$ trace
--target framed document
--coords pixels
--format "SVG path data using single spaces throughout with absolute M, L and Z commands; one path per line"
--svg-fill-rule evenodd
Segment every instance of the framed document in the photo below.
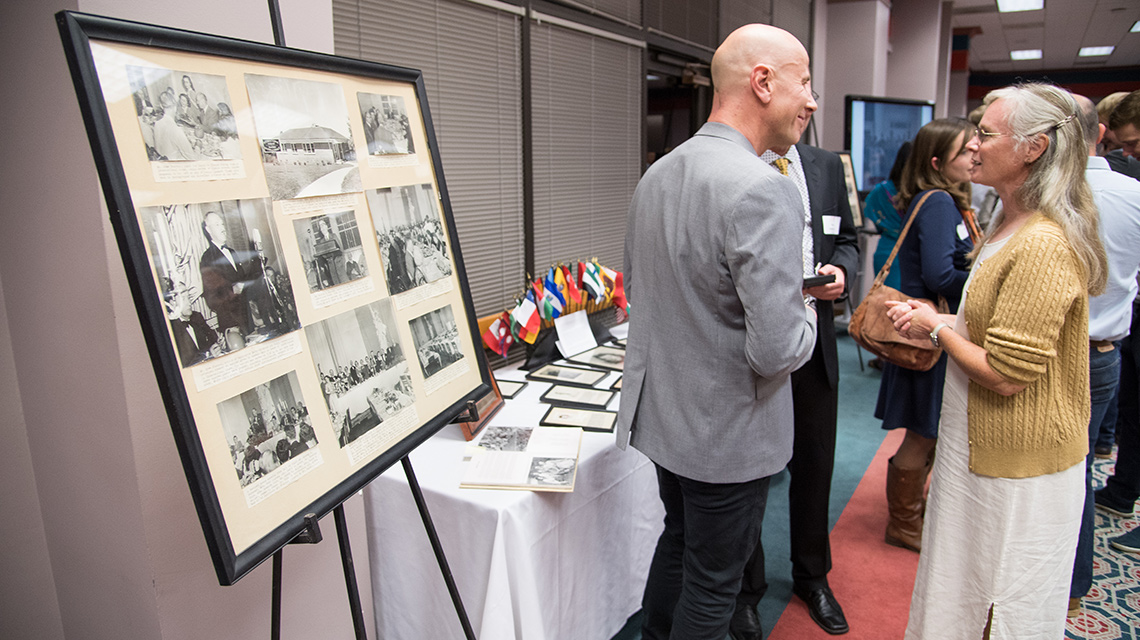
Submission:
M 838 153 L 844 169 L 844 173 L 847 195 L 854 225 L 857 229 L 863 227 L 863 220 L 861 206 L 861 201 L 856 184 L 855 176 L 850 153 L 846 152 Z
M 468 403 L 495 393 L 478 333 L 422 74 L 416 70 L 83 14 L 59 12 L 57 21 L 126 274 L 193 500 L 220 584 L 232 584 L 303 530 L 305 514 L 323 516 L 460 414 Z
M 623 371 L 625 352 L 624 348 L 605 346 L 599 346 L 584 352 L 568 357 L 567 360 L 571 362 L 616 371 Z
M 555 406 L 570 407 L 588 409 L 603 410 L 615 395 L 614 391 L 554 384 L 546 393 L 541 396 L 539 400 Z
M 588 431 L 599 432 L 613 432 L 617 416 L 617 412 L 553 406 L 548 410 L 539 423 L 542 426 L 575 427 Z
M 611 383 L 610 388 L 611 390 L 620 391 L 621 389 L 623 376 L 619 376 Z
M 592 387 L 606 377 L 608 372 L 579 367 L 575 367 L 551 363 L 527 373 L 526 377 L 531 380 L 541 381 L 581 387 Z
M 507 399 L 513 399 L 526 387 L 528 383 L 524 381 L 502 380 L 495 377 L 495 381 L 499 388 L 502 398 Z

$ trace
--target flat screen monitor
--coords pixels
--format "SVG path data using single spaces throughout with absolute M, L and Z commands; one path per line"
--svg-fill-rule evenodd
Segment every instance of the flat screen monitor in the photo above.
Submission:
M 845 144 L 851 155 L 857 186 L 860 192 L 867 192 L 877 184 L 887 179 L 898 149 L 905 141 L 911 141 L 922 126 L 934 118 L 934 103 L 925 101 L 847 95 L 845 99 Z

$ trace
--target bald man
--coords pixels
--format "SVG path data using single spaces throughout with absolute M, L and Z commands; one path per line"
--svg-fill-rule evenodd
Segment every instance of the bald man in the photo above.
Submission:
M 803 215 L 797 186 L 758 157 L 766 149 L 793 145 L 816 106 L 812 96 L 807 52 L 791 33 L 765 25 L 747 25 L 731 33 L 713 55 L 714 101 L 709 121 L 690 139 L 651 166 L 638 185 L 631 205 L 625 247 L 626 287 L 639 312 L 631 317 L 616 441 L 621 448 L 631 445 L 655 462 L 666 521 L 650 569 L 643 601 L 643 639 L 723 640 L 727 634 L 746 561 L 757 543 L 771 476 L 785 467 L 792 454 L 793 409 L 790 374 L 810 358 L 816 339 L 816 313 L 801 294 Z

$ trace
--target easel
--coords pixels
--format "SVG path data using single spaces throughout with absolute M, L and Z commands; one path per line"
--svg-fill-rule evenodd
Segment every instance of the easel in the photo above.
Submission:
M 477 640 L 458 591 L 410 461 L 409 454 L 400 459 L 418 510 L 467 640 Z M 367 640 L 367 634 L 351 550 L 344 508 L 342 503 L 334 507 L 333 511 L 356 640 Z M 281 622 L 281 582 L 283 566 L 283 547 L 274 553 L 272 567 L 271 640 L 280 640 Z M 304 518 L 306 527 L 287 544 L 317 544 L 323 539 L 319 528 L 318 519 L 315 514 L 306 514 Z M 285 46 L 283 28 L 278 0 L 268 0 L 274 39 L 276 46 Z M 454 418 L 451 423 L 473 422 L 479 419 L 475 401 L 468 401 L 464 412 Z

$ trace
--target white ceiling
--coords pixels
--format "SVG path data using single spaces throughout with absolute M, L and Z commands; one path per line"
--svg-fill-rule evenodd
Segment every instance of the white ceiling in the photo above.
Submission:
M 1044 10 L 1006 13 L 998 13 L 995 0 L 955 0 L 952 23 L 955 28 L 980 27 L 982 33 L 970 39 L 969 66 L 971 71 L 1004 73 L 1026 71 L 1098 69 L 1108 67 L 1123 67 L 1140 65 L 1140 33 L 1129 33 L 1130 28 L 1140 17 L 1140 0 L 1045 0 Z M 1043 49 L 1043 58 L 1036 60 L 1010 61 L 1010 50 Z M 1080 47 L 1116 45 L 1110 56 L 1078 57 Z

